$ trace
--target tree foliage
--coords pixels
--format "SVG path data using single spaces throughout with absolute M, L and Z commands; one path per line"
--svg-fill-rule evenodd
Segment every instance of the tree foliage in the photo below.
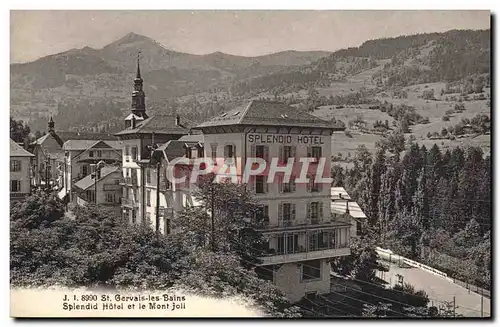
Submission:
M 204 235 L 204 230 L 198 230 L 201 225 L 193 224 L 194 233 L 181 232 L 168 235 L 156 234 L 150 226 L 125 224 L 120 217 L 101 207 L 76 207 L 73 213 L 74 219 L 68 218 L 64 213 L 64 204 L 53 195 L 39 193 L 33 195 L 23 202 L 11 206 L 11 236 L 10 245 L 11 271 L 10 282 L 15 286 L 58 285 L 72 287 L 87 287 L 102 286 L 110 288 L 136 289 L 140 290 L 180 288 L 200 294 L 218 297 L 223 296 L 239 296 L 258 306 L 262 313 L 273 316 L 292 317 L 300 316 L 300 311 L 291 305 L 281 292 L 272 284 L 258 277 L 251 266 L 241 264 L 246 261 L 239 248 L 221 247 L 215 252 L 197 241 L 196 235 Z

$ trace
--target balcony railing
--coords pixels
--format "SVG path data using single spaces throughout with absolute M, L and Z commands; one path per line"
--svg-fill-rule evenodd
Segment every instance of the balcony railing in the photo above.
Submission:
M 124 177 L 120 179 L 120 184 L 125 185 L 130 185 L 137 186 L 138 184 L 138 179 L 135 177 Z
M 116 191 L 121 189 L 121 185 L 117 184 L 104 184 L 103 186 L 103 190 L 106 191 Z
M 121 203 L 123 206 L 132 207 L 138 207 L 138 203 L 132 199 L 123 197 L 121 199 Z
M 310 260 L 330 258 L 350 255 L 350 249 L 347 243 L 343 244 L 339 243 L 334 243 L 330 245 L 324 244 L 319 246 L 309 247 L 303 244 L 299 245 L 296 244 L 292 247 L 288 248 L 288 247 L 277 250 L 275 249 L 270 249 L 259 259 L 262 261 L 261 265 L 278 264 Z
M 264 231 L 269 231 L 287 229 L 295 229 L 310 228 L 326 226 L 336 226 L 349 225 L 348 221 L 344 219 L 338 219 L 338 217 L 332 215 L 331 217 L 317 218 L 308 218 L 304 220 L 294 219 L 296 220 L 288 219 L 281 219 L 277 221 L 270 221 L 268 217 L 263 219 L 257 224 L 259 230 Z
M 29 193 L 17 192 L 10 192 L 10 198 L 12 199 L 16 199 L 23 198 L 29 196 Z

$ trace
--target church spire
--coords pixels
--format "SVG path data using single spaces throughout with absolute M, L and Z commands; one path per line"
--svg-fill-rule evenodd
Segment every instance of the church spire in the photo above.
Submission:
M 137 68 L 136 79 L 141 79 L 142 81 L 140 70 L 140 53 L 142 52 L 139 52 L 137 56 Z
M 48 123 L 48 130 L 49 132 L 53 132 L 55 127 L 55 123 L 51 115 Z
M 136 77 L 134 80 L 134 90 L 132 93 L 132 113 L 137 116 L 141 117 L 145 119 L 149 117 L 146 115 L 145 98 L 145 94 L 143 90 L 143 79 L 141 78 L 140 67 L 140 51 L 137 56 L 137 68 Z

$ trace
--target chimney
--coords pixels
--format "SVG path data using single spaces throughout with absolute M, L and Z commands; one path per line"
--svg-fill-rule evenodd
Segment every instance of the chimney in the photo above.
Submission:
M 347 199 L 346 204 L 346 214 L 350 214 L 349 209 L 349 202 Z
M 24 149 L 28 151 L 29 147 L 29 143 L 28 138 L 24 138 L 23 141 L 23 145 Z
M 337 194 L 339 195 L 339 199 L 342 199 L 342 194 L 341 193 Z
M 177 113 L 175 121 L 175 125 L 178 126 L 180 125 L 180 117 Z
M 135 116 L 132 116 L 131 123 L 131 128 L 134 129 L 135 129 L 136 125 L 136 121 Z

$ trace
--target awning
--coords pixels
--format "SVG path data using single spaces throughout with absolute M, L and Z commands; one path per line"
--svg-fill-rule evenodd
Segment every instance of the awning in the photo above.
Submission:
M 61 200 L 62 199 L 67 195 L 67 191 L 65 187 L 64 186 L 61 190 L 62 191 L 59 191 L 58 196 Z

